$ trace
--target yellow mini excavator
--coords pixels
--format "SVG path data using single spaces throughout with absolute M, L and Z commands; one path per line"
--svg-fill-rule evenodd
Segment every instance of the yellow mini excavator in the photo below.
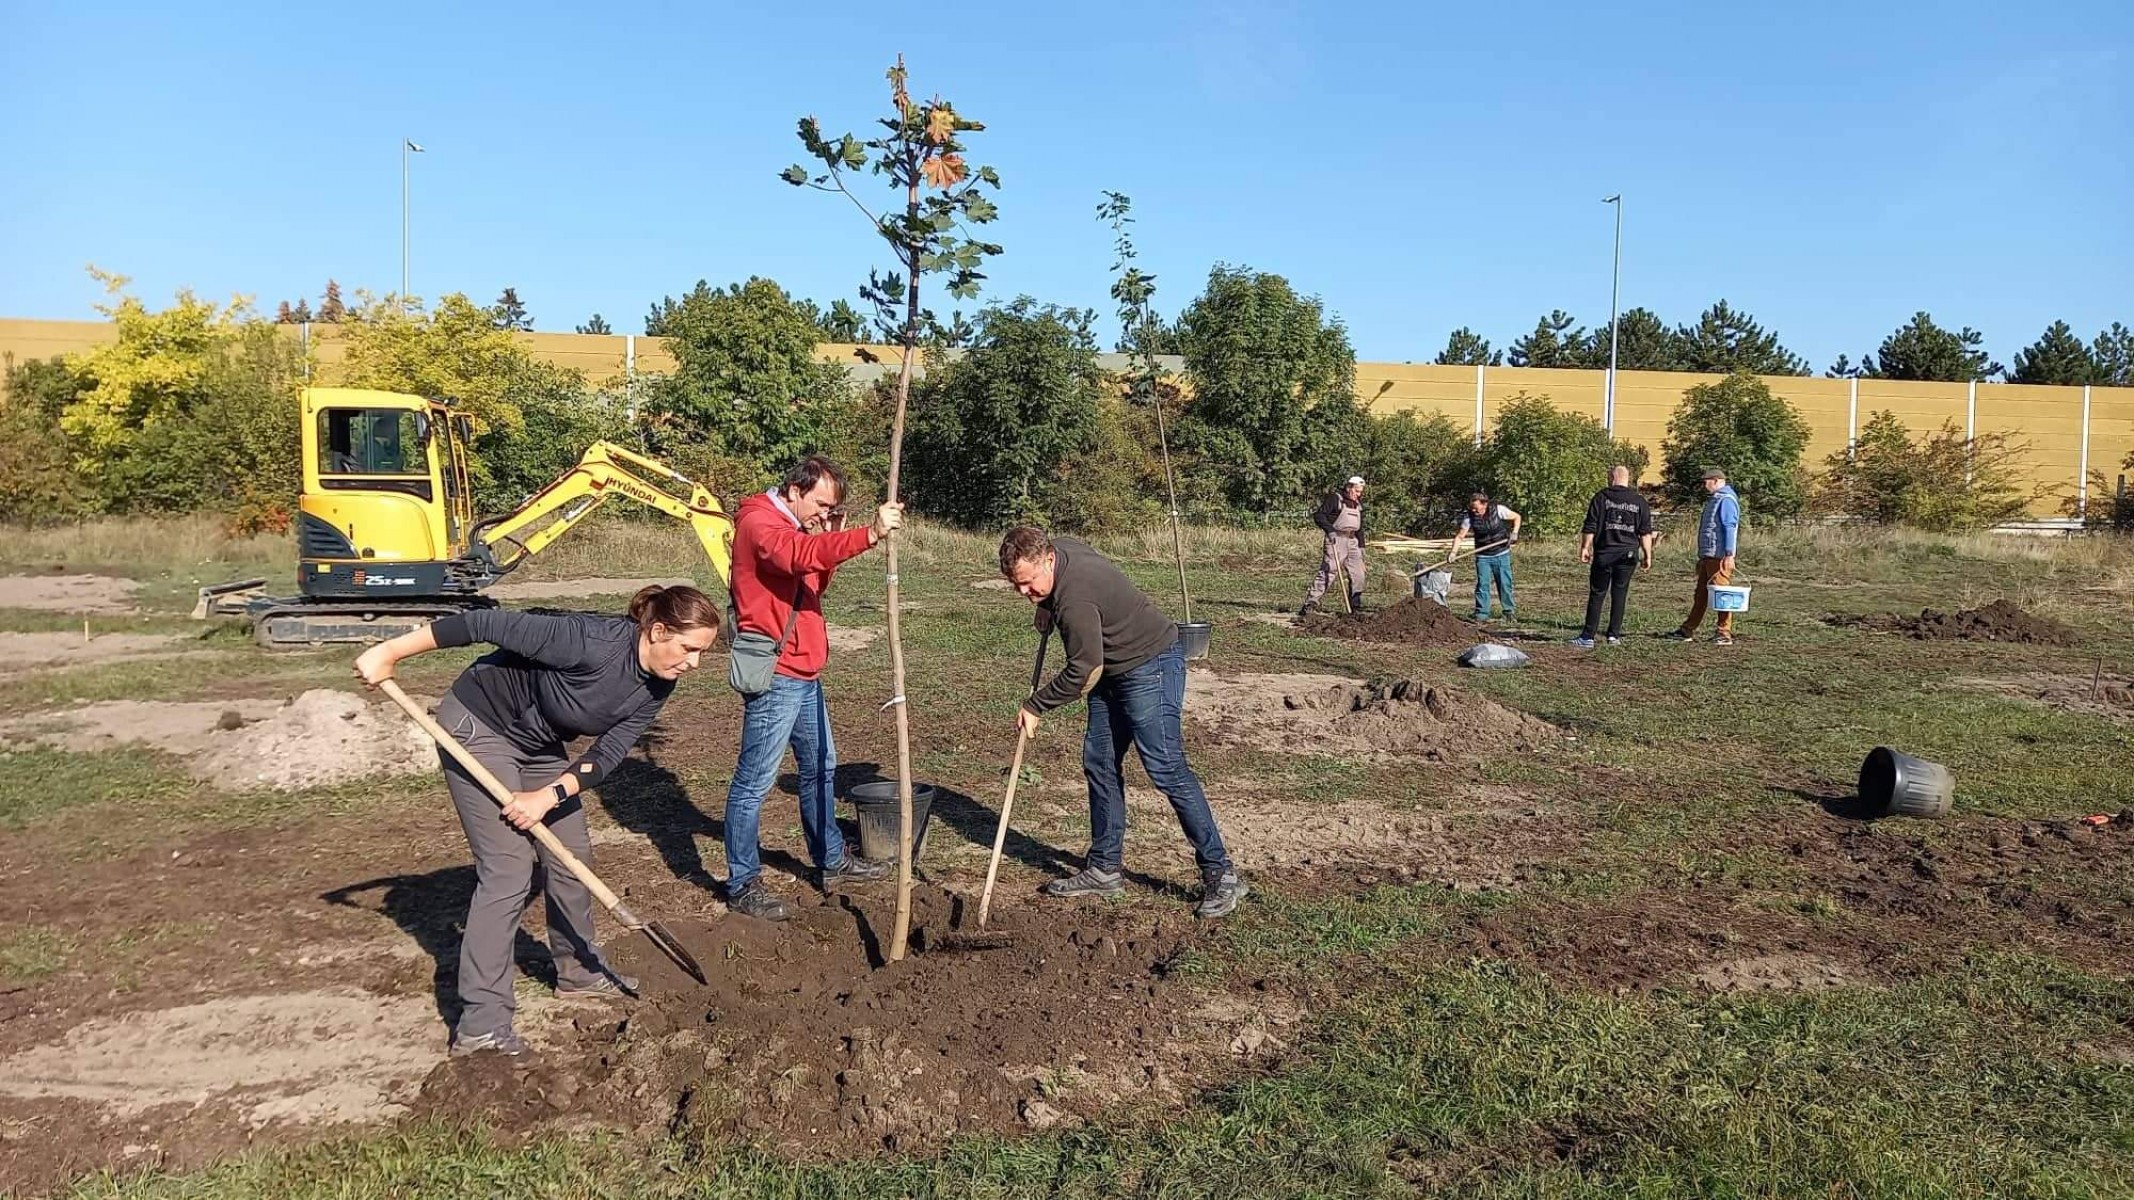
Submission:
M 309 387 L 301 394 L 302 485 L 295 526 L 298 551 L 296 596 L 266 595 L 267 580 L 254 579 L 201 588 L 193 616 L 240 615 L 250 619 L 257 642 L 269 648 L 380 640 L 456 612 L 496 603 L 482 592 L 562 536 L 608 499 L 621 494 L 690 525 L 724 584 L 729 581 L 733 524 L 709 489 L 644 456 L 607 442 L 594 443 L 576 464 L 508 515 L 475 521 L 470 486 L 471 422 L 445 401 L 372 390 Z

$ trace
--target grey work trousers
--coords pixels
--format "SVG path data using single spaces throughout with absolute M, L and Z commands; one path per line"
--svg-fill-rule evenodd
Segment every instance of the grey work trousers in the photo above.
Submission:
M 462 1009 L 455 1029 L 459 1038 L 481 1036 L 511 1025 L 515 1008 L 512 979 L 516 937 L 537 880 L 545 895 L 549 946 L 560 983 L 593 984 L 606 970 L 594 942 L 594 911 L 590 891 L 530 835 L 507 824 L 495 799 L 440 748 L 447 785 L 474 857 L 477 883 L 467 916 L 459 959 L 457 987 Z M 520 792 L 552 784 L 572 761 L 560 743 L 530 755 L 477 720 L 457 699 L 448 695 L 438 708 L 438 722 L 507 788 Z M 592 856 L 581 794 L 552 809 L 543 822 L 572 853 L 589 864 Z
M 1366 570 L 1359 534 L 1329 533 L 1325 535 L 1324 556 L 1305 598 L 1305 605 L 1316 604 L 1330 588 L 1338 583 L 1347 587 L 1349 595 L 1360 595 L 1364 589 Z

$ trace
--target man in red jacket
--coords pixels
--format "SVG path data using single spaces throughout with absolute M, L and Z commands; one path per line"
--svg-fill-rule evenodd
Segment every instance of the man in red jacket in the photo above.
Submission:
M 771 689 L 745 698 L 741 745 L 725 808 L 725 849 L 728 867 L 727 902 L 731 911 L 776 922 L 788 917 L 784 903 L 760 883 L 759 812 L 790 744 L 799 778 L 799 806 L 807 847 L 825 891 L 839 884 L 879 880 L 886 866 L 848 854 L 834 816 L 836 753 L 820 678 L 828 657 L 827 631 L 820 601 L 838 565 L 869 550 L 901 524 L 901 505 L 882 505 L 868 528 L 844 529 L 845 479 L 837 466 L 824 456 L 812 455 L 795 464 L 779 487 L 743 501 L 737 513 L 731 581 L 737 628 L 782 640 Z

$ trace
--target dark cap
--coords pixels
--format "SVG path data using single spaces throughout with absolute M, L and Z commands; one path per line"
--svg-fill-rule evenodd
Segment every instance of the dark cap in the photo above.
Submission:
M 1715 480 L 1724 481 L 1727 477 L 1725 471 L 1715 467 L 1705 470 L 1702 476 L 1703 480 Z

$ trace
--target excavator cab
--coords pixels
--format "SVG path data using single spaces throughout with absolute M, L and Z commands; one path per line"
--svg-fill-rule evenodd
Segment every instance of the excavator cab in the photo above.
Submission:
M 443 402 L 402 394 L 354 389 L 310 388 L 301 397 L 304 475 L 296 523 L 299 593 L 308 597 L 363 597 L 380 599 L 474 595 L 485 581 L 466 567 L 473 516 L 468 467 L 469 422 Z

